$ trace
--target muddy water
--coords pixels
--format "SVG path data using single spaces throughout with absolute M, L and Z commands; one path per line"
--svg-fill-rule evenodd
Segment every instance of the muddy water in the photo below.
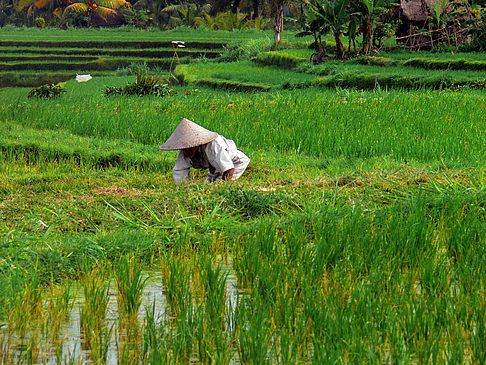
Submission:
M 84 301 L 82 287 L 75 290 L 73 306 L 68 319 L 61 326 L 58 344 L 39 339 L 38 346 L 39 352 L 35 364 L 76 363 L 90 364 L 90 358 L 89 351 L 82 335 L 80 317 Z M 155 306 L 155 318 L 163 318 L 167 308 L 167 304 L 161 277 L 159 272 L 146 272 L 145 276 L 147 279 L 143 294 L 142 305 L 138 315 L 139 323 L 143 325 L 147 307 Z M 118 364 L 118 359 L 116 337 L 117 325 L 119 317 L 115 286 L 112 279 L 109 294 L 109 300 L 107 314 L 108 325 L 113 327 L 107 354 L 107 364 Z M 24 339 L 14 335 L 8 339 L 8 346 L 0 349 L 8 351 L 10 360 L 14 363 L 21 363 L 26 349 L 32 334 L 27 334 Z M 238 293 L 236 277 L 229 267 L 223 267 L 228 274 L 226 285 L 226 305 L 233 309 L 236 307 Z M 0 331 L 0 340 L 7 331 L 7 328 L 3 327 Z

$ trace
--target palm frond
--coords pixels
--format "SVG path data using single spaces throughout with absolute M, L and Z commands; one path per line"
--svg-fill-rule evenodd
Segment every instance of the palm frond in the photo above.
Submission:
M 34 2 L 34 4 L 35 6 L 40 9 L 45 7 L 53 3 L 55 1 L 53 0 L 38 0 Z
M 21 11 L 22 10 L 26 7 L 30 5 L 35 1 L 33 0 L 18 0 L 14 2 L 14 6 L 17 11 Z
M 110 16 L 117 16 L 117 12 L 113 9 L 101 6 L 98 6 L 97 8 L 93 10 L 94 13 L 100 17 L 104 19 L 106 19 Z
M 81 13 L 86 13 L 88 9 L 88 7 L 86 4 L 82 3 L 78 2 L 80 3 L 74 3 L 70 5 L 65 8 L 63 14 L 63 18 L 68 12 Z
M 99 6 L 107 8 L 116 9 L 123 8 L 127 8 L 131 7 L 131 4 L 125 0 L 96 0 L 96 4 Z
M 170 5 L 168 6 L 163 9 L 162 8 L 162 12 L 171 12 L 178 11 L 181 6 L 182 5 Z

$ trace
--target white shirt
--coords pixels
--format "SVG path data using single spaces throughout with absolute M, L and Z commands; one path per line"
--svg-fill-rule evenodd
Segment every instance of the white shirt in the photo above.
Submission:
M 185 157 L 182 150 L 179 151 L 173 171 L 173 176 L 177 184 L 190 177 L 190 168 L 200 168 L 207 169 L 210 173 L 210 175 L 216 176 L 223 175 L 224 172 L 233 168 L 239 164 L 241 159 L 248 160 L 247 156 L 238 150 L 234 142 L 220 135 L 218 135 L 214 140 L 206 144 L 199 146 L 198 151 L 194 157 Z

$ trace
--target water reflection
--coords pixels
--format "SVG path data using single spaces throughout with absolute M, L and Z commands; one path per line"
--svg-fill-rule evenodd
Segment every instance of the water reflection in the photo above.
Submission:
M 19 363 L 26 358 L 26 352 L 34 335 L 39 337 L 37 344 L 39 351 L 34 363 L 39 364 L 80 363 L 87 364 L 92 363 L 88 346 L 84 338 L 81 326 L 81 312 L 84 305 L 83 287 L 78 283 L 74 289 L 72 295 L 73 305 L 68 317 L 61 325 L 57 342 L 48 341 L 37 333 L 28 333 L 22 338 L 14 334 L 9 337 L 7 327 L 0 328 L 1 337 L 4 342 L 0 349 L 8 352 L 9 359 L 14 363 Z M 161 321 L 167 318 L 167 302 L 160 272 L 153 271 L 143 273 L 147 279 L 142 298 L 142 305 L 138 315 L 138 322 L 141 327 L 145 321 L 146 310 L 154 306 L 155 318 Z M 107 352 L 106 365 L 118 364 L 118 345 L 117 338 L 120 315 L 118 310 L 116 286 L 113 279 L 110 282 L 108 307 L 106 318 L 109 327 L 113 326 Z M 229 266 L 223 266 L 224 271 L 227 275 L 226 280 L 226 307 L 234 312 L 240 292 L 237 286 L 236 276 Z M 234 316 L 230 313 L 230 319 Z

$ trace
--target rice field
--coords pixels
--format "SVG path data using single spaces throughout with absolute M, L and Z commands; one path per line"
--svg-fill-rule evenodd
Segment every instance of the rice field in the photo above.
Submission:
M 174 87 L 176 94 L 164 97 L 104 97 L 103 89 L 135 81 L 133 76 L 106 76 L 77 84 L 73 79 L 62 84 L 67 92 L 55 100 L 28 98 L 29 88 L 0 88 L 0 362 L 6 364 L 118 364 L 241 364 L 406 363 L 484 363 L 486 356 L 484 281 L 486 258 L 485 96 L 481 90 L 361 90 L 312 88 L 293 90 L 273 89 L 264 93 L 238 93 L 186 85 Z M 204 172 L 195 171 L 190 182 L 176 187 L 171 174 L 176 153 L 157 150 L 184 116 L 233 140 L 252 160 L 243 177 L 235 182 L 207 184 Z M 265 82 L 314 77 L 271 67 L 262 67 L 244 82 Z M 205 63 L 199 65 L 227 81 L 232 65 Z M 239 62 L 249 72 L 257 67 L 249 62 Z

